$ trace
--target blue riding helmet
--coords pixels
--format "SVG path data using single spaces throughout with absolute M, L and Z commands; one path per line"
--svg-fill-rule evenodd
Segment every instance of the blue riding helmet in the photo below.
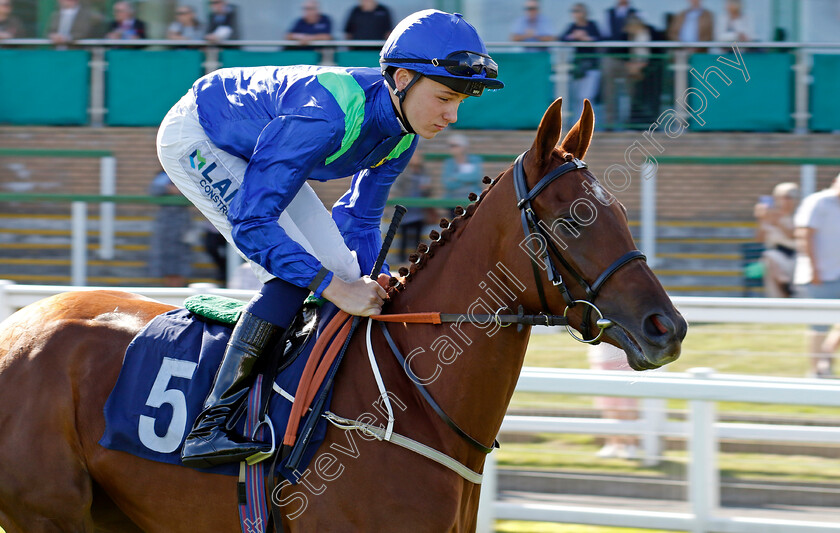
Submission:
M 500 89 L 505 85 L 497 79 L 498 67 L 488 54 L 484 43 L 473 26 L 466 22 L 461 15 L 430 9 L 417 12 L 405 18 L 396 26 L 380 52 L 380 62 L 383 74 L 391 87 L 396 89 L 393 79 L 386 67 L 406 68 L 418 73 L 403 91 L 395 92 L 402 102 L 406 90 L 423 75 L 443 84 L 457 92 L 471 96 L 480 96 L 485 88 Z

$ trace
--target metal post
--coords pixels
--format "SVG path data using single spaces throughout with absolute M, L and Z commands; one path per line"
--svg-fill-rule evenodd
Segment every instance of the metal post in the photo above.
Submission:
M 495 453 L 491 453 L 486 456 L 483 473 L 483 478 L 480 490 L 476 533 L 492 533 L 495 529 L 495 518 L 494 507 L 497 496 L 497 473 Z
M 221 67 L 220 56 L 220 51 L 219 47 L 213 46 L 209 46 L 204 49 L 205 53 L 205 59 L 204 64 L 205 74 L 208 74 L 220 68 Z
M 549 50 L 552 56 L 552 61 L 554 73 L 554 98 L 563 97 L 567 106 L 572 103 L 570 99 L 571 93 L 571 76 L 572 66 L 570 48 L 553 48 Z M 572 106 L 576 111 L 578 106 Z
M 104 127 L 106 109 L 105 104 L 105 70 L 106 66 L 105 57 L 105 47 L 94 47 L 91 49 L 90 74 L 91 86 L 89 116 L 92 127 Z
M 10 304 L 7 294 L 7 289 L 14 285 L 13 281 L 0 279 L 0 321 L 4 320 L 8 317 L 15 311 Z
M 678 104 L 678 100 L 684 97 L 688 87 L 688 76 L 689 66 L 688 64 L 689 52 L 683 49 L 674 49 L 674 63 L 672 67 L 674 71 L 674 109 L 682 118 L 686 118 L 685 108 Z
M 811 79 L 809 74 L 811 61 L 811 55 L 801 48 L 795 51 L 795 55 L 796 61 L 792 68 L 795 74 L 795 83 L 794 87 L 795 95 L 795 107 L 793 115 L 794 121 L 794 133 L 799 134 L 804 134 L 808 132 L 809 126 L 809 120 L 811 116 L 809 109 L 809 95 Z
M 662 453 L 662 432 L 666 418 L 666 403 L 664 399 L 658 398 L 645 398 L 641 400 L 641 415 L 644 431 L 641 436 L 641 441 L 643 453 L 642 464 L 645 466 L 655 466 L 659 464 Z
M 800 165 L 800 197 L 803 198 L 816 192 L 816 182 L 817 174 L 816 165 L 812 164 Z
M 71 283 L 75 286 L 86 286 L 87 236 L 87 202 L 75 201 L 72 202 L 71 263 Z
M 100 220 L 99 227 L 100 243 L 99 254 L 100 258 L 110 260 L 114 258 L 115 206 L 114 202 L 102 202 L 100 205 Z M 104 196 L 112 196 L 116 194 L 116 158 L 112 156 L 100 158 L 100 194 Z
M 720 505 L 719 478 L 718 457 L 717 459 L 718 445 L 715 427 L 716 415 L 716 404 L 710 401 L 690 400 L 689 444 L 690 448 L 688 471 L 689 501 L 696 521 L 692 533 L 704 533 L 709 531 L 709 525 Z M 711 379 L 713 372 L 711 368 L 695 368 L 688 371 L 695 379 Z
M 641 251 L 646 255 L 648 265 L 653 269 L 656 265 L 656 191 L 657 169 L 655 165 L 646 162 L 642 166 L 640 175 L 641 191 Z

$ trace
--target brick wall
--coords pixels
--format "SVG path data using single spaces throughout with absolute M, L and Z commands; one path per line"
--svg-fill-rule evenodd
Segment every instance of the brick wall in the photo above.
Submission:
M 690 220 L 751 220 L 753 204 L 759 195 L 769 194 L 777 182 L 799 180 L 798 166 L 742 166 L 662 165 L 659 172 L 658 187 L 658 213 L 661 219 Z M 117 159 L 117 194 L 145 194 L 150 181 L 160 169 L 155 150 L 155 128 L 0 127 L 0 146 L 5 148 L 103 150 L 112 151 Z M 832 157 L 838 154 L 838 140 L 836 136 L 825 134 L 796 135 L 783 134 L 686 133 L 676 139 L 658 138 L 665 149 L 664 155 L 746 156 L 751 155 Z M 94 159 L 21 157 L 0 156 L 0 192 L 28 192 L 97 194 L 99 190 L 99 162 Z M 623 162 L 625 150 L 636 140 L 643 140 L 639 132 L 596 132 L 587 160 L 593 173 L 600 178 L 607 166 Z M 482 153 L 515 154 L 528 148 L 533 139 L 534 131 L 468 131 L 472 151 Z M 313 186 L 328 206 L 347 189 L 349 179 L 325 183 L 313 182 Z M 639 178 L 635 175 L 629 187 L 617 195 L 627 206 L 632 218 L 638 218 Z M 840 167 L 818 167 L 818 188 L 824 188 L 838 172 Z M 446 139 L 442 137 L 420 143 L 426 152 L 446 152 Z M 118 215 L 148 214 L 148 207 L 118 206 Z M 494 176 L 506 167 L 508 163 L 485 163 L 485 173 Z M 0 202 L 0 212 L 35 209 L 34 205 L 16 206 Z M 431 162 L 428 167 L 436 183 L 439 179 L 440 162 Z M 37 206 L 38 212 L 67 212 L 67 207 Z

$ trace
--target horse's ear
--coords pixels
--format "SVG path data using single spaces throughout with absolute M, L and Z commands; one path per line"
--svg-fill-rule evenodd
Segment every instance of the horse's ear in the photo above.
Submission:
M 537 161 L 544 162 L 551 156 L 560 138 L 562 122 L 561 110 L 562 104 L 562 97 L 557 99 L 549 106 L 541 120 L 538 130 L 531 152 Z
M 589 100 L 585 99 L 582 113 L 578 121 L 568 133 L 561 144 L 561 147 L 565 152 L 573 154 L 577 159 L 583 159 L 590 144 L 594 127 L 594 114 Z

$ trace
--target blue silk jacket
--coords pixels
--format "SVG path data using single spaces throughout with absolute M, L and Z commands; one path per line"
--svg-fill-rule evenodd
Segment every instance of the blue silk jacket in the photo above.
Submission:
M 220 148 L 248 161 L 241 188 L 230 201 L 227 216 L 231 223 L 234 242 L 245 255 L 275 276 L 301 287 L 309 286 L 321 268 L 321 263 L 290 238 L 276 222 L 307 179 L 328 180 L 353 176 L 351 187 L 333 207 L 332 216 L 349 248 L 356 251 L 362 273 L 370 273 L 381 246 L 380 223 L 390 188 L 396 178 L 406 167 L 417 145 L 416 136 L 404 132 L 396 116 L 386 84 L 378 69 L 291 66 L 222 69 L 202 77 L 194 84 L 199 120 L 209 138 Z M 318 286 L 315 294 L 319 296 L 333 278 L 330 272 Z

